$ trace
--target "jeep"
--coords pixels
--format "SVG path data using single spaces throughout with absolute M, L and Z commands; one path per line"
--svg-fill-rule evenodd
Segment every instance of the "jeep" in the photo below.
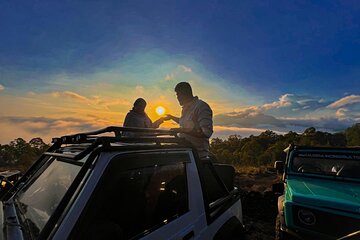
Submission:
M 278 199 L 278 215 L 276 221 L 276 240 L 297 239 L 360 239 L 360 148 L 334 148 L 297 146 L 291 145 L 285 150 L 287 154 L 285 162 L 279 161 L 275 162 L 275 168 L 281 173 L 283 173 L 283 182 L 272 187 L 278 192 L 283 194 Z
M 108 127 L 101 130 L 54 138 L 53 144 L 10 190 L 2 197 L 0 211 L 2 222 L 1 239 L 152 239 L 240 239 L 243 234 L 243 225 L 240 195 L 233 182 L 235 172 L 232 166 L 217 164 L 209 159 L 199 159 L 198 154 L 191 144 L 178 136 L 176 130 L 165 130 L 112 127 Z M 124 137 L 124 132 L 133 132 L 132 137 Z

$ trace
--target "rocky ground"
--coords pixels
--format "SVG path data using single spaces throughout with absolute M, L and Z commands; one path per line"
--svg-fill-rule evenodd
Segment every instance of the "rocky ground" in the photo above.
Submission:
M 277 214 L 277 195 L 272 192 L 272 184 L 274 183 L 281 182 L 277 174 L 271 171 L 260 174 L 253 175 L 245 174 L 237 174 L 235 182 L 241 193 L 242 204 L 244 220 L 247 230 L 247 240 L 274 240 L 275 219 Z

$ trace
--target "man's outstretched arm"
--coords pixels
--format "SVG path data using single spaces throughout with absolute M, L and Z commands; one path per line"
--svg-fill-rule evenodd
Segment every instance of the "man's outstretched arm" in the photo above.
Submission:
M 165 122 L 167 120 L 172 120 L 179 124 L 179 120 L 181 119 L 170 114 L 167 114 L 165 118 L 164 117 Z

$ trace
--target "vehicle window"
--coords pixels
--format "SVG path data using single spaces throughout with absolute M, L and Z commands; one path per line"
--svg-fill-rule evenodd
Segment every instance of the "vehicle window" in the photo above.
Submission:
M 153 229 L 165 224 L 182 215 L 188 211 L 188 199 L 185 163 L 173 163 L 166 165 L 160 165 L 154 164 L 150 166 L 131 168 L 131 161 L 141 162 L 140 158 L 135 159 L 118 159 L 110 163 L 103 179 L 100 183 L 91 200 L 83 217 L 83 223 L 73 238 L 76 239 L 87 239 L 91 238 L 106 239 L 128 239 L 145 232 L 149 232 Z M 130 169 L 124 169 L 125 164 Z
M 208 163 L 204 162 L 203 164 L 202 162 L 203 170 L 203 186 L 205 193 L 207 197 L 208 204 L 210 204 L 228 195 L 228 193 L 224 186 L 216 177 L 214 171 L 215 171 L 212 167 L 210 163 Z
M 294 157 L 292 163 L 292 171 L 302 173 L 306 173 L 322 175 L 327 175 L 343 177 L 356 178 L 360 178 L 360 156 L 356 155 L 348 154 L 337 154 L 315 153 L 300 153 Z
M 25 222 L 31 229 L 32 234 L 36 237 L 41 231 L 58 205 L 73 181 L 80 170 L 81 166 L 75 165 L 70 163 L 59 161 L 55 159 L 47 166 L 42 167 L 46 170 L 41 170 L 42 173 L 34 180 L 18 193 L 15 198 L 16 202 L 20 209 Z

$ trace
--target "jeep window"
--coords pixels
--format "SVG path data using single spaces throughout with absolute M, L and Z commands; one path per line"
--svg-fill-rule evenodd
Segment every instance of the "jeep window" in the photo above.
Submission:
M 80 170 L 81 166 L 62 161 L 59 159 L 52 159 L 40 169 L 37 174 L 15 197 L 16 205 L 19 207 L 21 219 L 26 223 L 32 236 L 37 237 L 46 224 L 68 189 Z
M 88 206 L 79 222 L 80 227 L 77 226 L 72 238 L 75 239 L 88 239 L 89 237 L 101 239 L 128 239 L 140 235 L 146 234 L 188 212 L 188 193 L 185 167 L 187 159 L 187 155 L 167 156 L 165 160 L 163 154 L 157 154 L 141 155 L 137 155 L 113 159 L 105 171 L 103 179 L 99 183 Z
M 213 166 L 210 162 L 205 161 L 201 161 L 202 169 L 202 174 L 203 182 L 202 180 L 203 191 L 205 196 L 205 200 L 209 211 L 210 221 L 214 220 L 218 214 L 220 208 L 221 210 L 222 204 L 226 203 L 228 199 L 229 193 L 225 186 L 217 175 L 215 170 Z
M 203 167 L 204 185 L 205 189 L 204 189 L 207 196 L 208 202 L 209 204 L 214 202 L 219 199 L 228 195 L 228 193 L 221 182 L 217 179 L 213 170 L 211 167 L 210 163 L 203 163 Z
M 316 153 L 299 153 L 292 159 L 292 171 L 300 173 L 305 173 L 321 175 L 337 176 L 341 177 L 356 178 L 360 178 L 360 155 L 344 154 L 338 154 Z

